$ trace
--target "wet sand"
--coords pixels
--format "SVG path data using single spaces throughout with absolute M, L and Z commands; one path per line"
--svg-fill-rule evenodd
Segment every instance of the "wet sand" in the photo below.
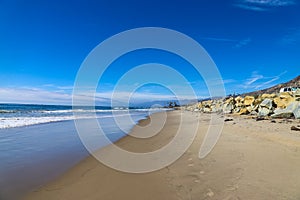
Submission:
M 173 164 L 158 171 L 142 174 L 123 173 L 105 166 L 92 157 L 87 158 L 56 180 L 28 194 L 25 198 L 29 200 L 51 199 L 55 200 L 82 199 L 92 200 L 97 199 L 114 200 L 121 199 L 126 200 L 143 199 L 159 199 L 163 200 L 182 199 L 225 199 L 229 200 L 240 199 L 284 199 L 295 200 L 300 199 L 300 132 L 291 131 L 289 127 L 300 125 L 299 120 L 288 121 L 278 119 L 275 124 L 268 120 L 260 121 L 239 116 L 230 116 L 234 120 L 225 122 L 221 137 L 212 152 L 203 159 L 198 159 L 199 149 L 210 124 L 210 115 L 181 111 L 168 112 L 168 118 L 160 133 L 147 139 L 139 139 L 128 136 L 123 138 L 116 143 L 119 147 L 136 152 L 146 152 L 155 150 L 169 143 L 178 129 L 181 115 L 185 115 L 189 121 L 181 126 L 188 128 L 199 122 L 196 138 L 190 148 Z M 132 130 L 132 134 L 141 134 L 141 127 L 147 127 L 151 120 L 143 120 Z M 159 121 L 162 117 L 162 113 L 152 114 L 152 122 Z M 219 115 L 221 121 L 229 116 Z M 150 125 L 149 129 L 154 129 Z M 147 128 L 143 130 L 147 133 Z

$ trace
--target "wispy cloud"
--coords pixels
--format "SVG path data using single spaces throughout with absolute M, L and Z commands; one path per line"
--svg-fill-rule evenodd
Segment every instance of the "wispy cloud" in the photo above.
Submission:
M 293 0 L 239 0 L 233 5 L 235 6 L 243 9 L 255 11 L 267 11 L 273 8 L 295 5 L 297 1 Z
M 251 39 L 249 38 L 242 40 L 238 42 L 235 46 L 235 48 L 240 48 L 247 45 L 251 42 Z
M 264 76 L 259 74 L 255 71 L 256 72 L 252 72 L 252 74 L 250 78 L 247 78 L 244 84 L 244 87 L 247 88 L 257 81 L 264 78 Z
M 227 38 L 211 37 L 202 37 L 199 39 L 206 40 L 207 40 L 219 42 L 225 42 L 230 43 L 232 44 L 234 48 L 240 48 L 250 43 L 251 42 L 251 38 L 248 38 L 240 40 Z
M 267 9 L 265 8 L 253 5 L 250 5 L 238 3 L 239 4 L 235 4 L 235 6 L 243 9 L 255 11 L 266 11 Z
M 242 87 L 245 89 L 263 89 L 269 87 L 271 87 L 276 81 L 280 79 L 282 75 L 283 75 L 288 72 L 286 70 L 278 75 L 274 76 L 265 76 L 261 74 L 260 75 L 257 71 L 253 71 L 255 72 L 252 72 L 251 76 L 245 80 L 241 86 Z
M 300 42 L 300 28 L 296 28 L 294 29 L 289 31 L 289 33 L 288 33 L 282 37 L 282 38 L 279 42 L 281 43 L 279 44 L 286 45 L 292 45 L 299 44 Z
M 238 42 L 238 40 L 225 38 L 211 37 L 202 37 L 199 39 L 208 40 L 214 41 L 229 42 Z

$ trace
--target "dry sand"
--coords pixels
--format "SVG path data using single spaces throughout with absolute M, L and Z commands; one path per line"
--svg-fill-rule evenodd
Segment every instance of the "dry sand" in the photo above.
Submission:
M 189 122 L 183 125 L 187 128 L 194 123 L 200 122 L 197 136 L 192 145 L 184 155 L 173 164 L 156 172 L 141 174 L 132 174 L 119 172 L 109 168 L 100 163 L 92 157 L 87 158 L 58 179 L 39 189 L 30 193 L 25 199 L 32 200 L 70 200 L 78 199 L 83 200 L 145 200 L 149 199 L 166 200 L 181 199 L 186 200 L 217 199 L 227 200 L 242 199 L 281 200 L 285 199 L 292 200 L 300 200 L 300 132 L 294 132 L 289 129 L 293 125 L 298 126 L 300 121 L 277 120 L 275 124 L 268 120 L 258 121 L 246 117 L 230 116 L 234 120 L 225 123 L 221 137 L 212 152 L 205 158 L 200 160 L 198 157 L 199 149 L 210 123 L 210 115 L 190 112 L 173 111 L 168 113 L 168 118 L 164 127 L 158 135 L 147 139 L 139 139 L 128 136 L 117 142 L 118 146 L 131 151 L 140 152 L 145 152 L 157 149 L 168 143 L 173 137 L 179 123 L 181 114 L 188 116 Z M 132 130 L 135 135 L 141 132 L 139 126 L 146 126 L 150 120 L 144 120 Z M 157 113 L 152 116 L 152 121 L 160 120 L 162 114 Z M 220 115 L 222 119 L 228 118 Z

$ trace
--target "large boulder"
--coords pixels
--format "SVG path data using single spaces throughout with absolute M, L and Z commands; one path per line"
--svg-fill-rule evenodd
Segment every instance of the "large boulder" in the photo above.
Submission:
M 199 102 L 197 105 L 197 107 L 200 111 L 203 107 L 203 106 L 202 102 Z
M 261 97 L 259 97 L 255 99 L 253 103 L 254 106 L 259 106 L 263 100 Z
M 240 96 L 239 96 L 234 99 L 236 103 L 243 103 L 244 100 L 245 99 Z
M 300 117 L 300 103 L 298 102 L 294 102 L 290 103 L 285 109 L 278 108 L 274 110 L 274 114 L 272 115 L 271 116 L 271 117 L 276 118 L 290 118 L 294 116 L 295 116 L 295 118 L 299 119 Z
M 300 102 L 298 101 L 293 103 L 295 104 L 295 105 L 293 113 L 296 119 L 300 119 Z
M 276 97 L 276 94 L 262 94 L 261 97 L 263 99 L 267 99 L 265 98 L 272 99 Z
M 212 111 L 210 107 L 204 107 L 203 110 L 204 113 L 210 113 Z
M 262 100 L 264 101 L 260 104 L 260 107 L 266 107 L 264 108 L 272 109 L 273 105 L 273 100 L 271 99 L 265 98 L 267 99 Z
M 234 110 L 234 105 L 231 103 L 225 103 L 223 106 L 223 112 L 224 114 L 228 114 L 232 113 L 233 108 Z
M 276 104 L 277 108 L 279 108 L 283 109 L 287 107 L 291 102 L 295 101 L 295 99 L 291 94 L 287 92 L 282 92 L 284 93 L 281 93 L 279 97 L 274 98 L 274 103 Z
M 258 116 L 261 117 L 268 116 L 270 113 L 271 112 L 270 109 L 269 109 L 265 107 L 260 107 L 262 108 L 259 108 Z
M 234 103 L 234 99 L 235 98 L 231 97 L 225 100 L 225 104 L 233 104 Z
M 252 96 L 246 96 L 244 99 L 244 104 L 245 106 L 249 106 L 253 105 L 253 104 L 255 100 L 256 99 Z
M 258 114 L 259 117 L 267 116 L 272 112 L 271 110 L 273 107 L 273 100 L 271 99 L 265 98 L 267 99 L 264 99 L 262 103 L 259 105 Z
M 241 115 L 245 115 L 250 113 L 248 109 L 246 108 L 241 108 L 238 114 Z
M 218 112 L 222 112 L 222 107 L 221 102 L 214 102 L 211 107 L 212 112 L 214 113 Z

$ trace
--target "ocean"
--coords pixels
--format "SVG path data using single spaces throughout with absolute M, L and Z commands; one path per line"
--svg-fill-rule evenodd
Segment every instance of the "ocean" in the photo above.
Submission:
M 73 111 L 76 112 L 76 120 L 81 120 L 86 123 L 88 128 L 89 119 L 94 117 L 93 109 L 90 107 L 77 107 L 73 110 L 71 106 L 40 105 L 0 104 L 0 200 L 5 199 L 17 199 L 24 194 L 56 178 L 80 161 L 89 155 L 83 144 L 82 144 L 75 128 Z M 132 108 L 128 109 L 120 107 L 115 108 L 96 106 L 94 110 L 98 121 L 107 137 L 113 142 L 125 136 L 139 120 L 143 119 L 155 112 L 166 110 L 161 108 L 145 109 Z M 92 145 L 95 150 L 108 144 L 94 139 L 91 136 Z M 115 117 L 119 123 L 124 119 L 121 130 L 116 123 Z M 132 124 L 127 122 L 128 115 L 130 115 Z

